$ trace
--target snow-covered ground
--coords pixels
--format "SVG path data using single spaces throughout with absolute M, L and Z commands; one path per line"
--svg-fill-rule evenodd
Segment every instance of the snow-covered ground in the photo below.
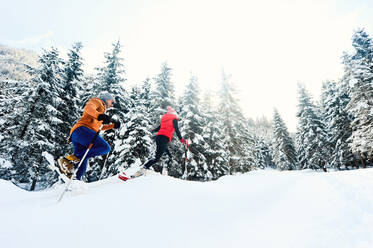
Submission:
M 281 172 L 268 170 L 252 172 L 242 175 L 224 177 L 217 181 L 205 183 L 189 182 L 155 174 L 124 182 L 114 177 L 96 183 L 84 184 L 85 188 L 67 193 L 61 203 L 55 203 L 61 190 L 61 185 L 43 192 L 26 192 L 5 181 L 0 181 L 0 246 L 6 248 L 24 248 L 109 247 L 179 247 L 201 248 L 214 247 L 264 247 L 367 248 L 373 248 L 373 168 L 351 171 L 323 173 L 308 171 Z

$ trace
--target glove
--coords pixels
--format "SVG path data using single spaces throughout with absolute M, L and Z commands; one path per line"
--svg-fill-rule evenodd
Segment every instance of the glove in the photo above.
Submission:
M 189 146 L 188 141 L 183 139 L 182 137 L 180 140 L 181 143 L 185 143 L 188 147 Z
M 99 116 L 98 114 L 97 120 L 99 121 L 103 121 L 103 124 L 109 124 L 111 121 L 111 117 L 105 114 L 100 114 Z
M 120 124 L 121 125 L 119 121 L 113 121 L 114 125 L 114 129 L 116 129 L 120 128 Z
M 107 134 L 115 133 L 114 129 L 110 129 L 104 132 L 108 133 Z

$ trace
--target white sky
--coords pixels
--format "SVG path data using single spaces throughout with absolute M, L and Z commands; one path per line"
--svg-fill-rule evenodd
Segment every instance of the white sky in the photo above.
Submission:
M 247 116 L 254 118 L 264 116 L 271 118 L 275 106 L 292 132 L 296 129 L 297 94 L 297 82 L 304 83 L 315 99 L 319 99 L 322 82 L 328 79 L 338 80 L 342 73 L 341 57 L 343 52 L 351 49 L 351 38 L 354 28 L 363 27 L 373 37 L 372 16 L 373 4 L 363 0 L 293 0 L 241 1 L 237 0 L 211 1 L 194 0 L 184 1 L 177 0 L 99 1 L 82 0 L 78 1 L 17 0 L 10 3 L 1 3 L 4 9 L 0 19 L 3 24 L 6 19 L 12 21 L 0 31 L 0 44 L 37 50 L 54 46 L 62 50 L 69 49 L 74 42 L 80 41 L 84 44 L 83 54 L 87 70 L 102 65 L 104 52 L 108 52 L 112 49 L 111 44 L 120 39 L 122 46 L 122 55 L 127 72 L 126 77 L 129 84 L 141 83 L 146 77 L 152 78 L 160 72 L 161 63 L 166 62 L 173 70 L 173 80 L 179 94 L 184 91 L 184 86 L 189 80 L 191 73 L 197 76 L 200 86 L 214 91 L 220 81 L 222 70 L 231 75 L 232 80 L 238 88 L 240 104 Z

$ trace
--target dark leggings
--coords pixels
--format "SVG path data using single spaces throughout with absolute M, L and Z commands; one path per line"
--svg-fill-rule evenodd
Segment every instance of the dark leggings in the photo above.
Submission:
M 169 138 L 165 136 L 161 135 L 157 135 L 155 141 L 156 139 L 156 144 L 157 146 L 155 158 L 152 159 L 147 162 L 144 166 L 144 168 L 148 169 L 157 162 L 158 162 L 164 153 L 165 151 L 169 156 L 171 159 L 171 155 L 167 147 L 167 146 L 169 142 Z

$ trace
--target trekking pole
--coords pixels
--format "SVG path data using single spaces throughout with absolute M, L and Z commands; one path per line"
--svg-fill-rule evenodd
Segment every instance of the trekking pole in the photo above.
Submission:
M 183 178 L 186 179 L 187 177 L 187 172 L 188 174 L 187 169 L 187 158 L 188 160 L 187 155 L 188 148 L 187 144 L 184 143 L 184 153 L 185 157 L 184 162 L 184 169 L 185 167 L 184 172 Z
M 75 167 L 73 174 L 70 179 L 66 186 L 64 188 L 57 202 L 60 202 L 62 199 L 64 195 L 68 189 L 73 180 L 76 176 L 76 174 L 82 163 L 86 157 L 88 153 L 92 147 L 101 130 L 102 130 L 103 125 L 101 125 L 99 129 L 96 133 L 94 137 L 88 146 L 88 147 L 84 155 L 80 161 L 77 167 L 76 169 Z
M 113 145 L 113 143 L 116 137 L 116 131 L 114 131 L 114 135 L 113 136 L 111 144 L 110 142 L 110 147 L 111 147 L 110 151 L 106 156 L 102 169 L 99 179 L 100 180 L 101 180 L 103 176 L 106 171 L 106 164 L 108 160 L 108 158 L 111 153 Z

